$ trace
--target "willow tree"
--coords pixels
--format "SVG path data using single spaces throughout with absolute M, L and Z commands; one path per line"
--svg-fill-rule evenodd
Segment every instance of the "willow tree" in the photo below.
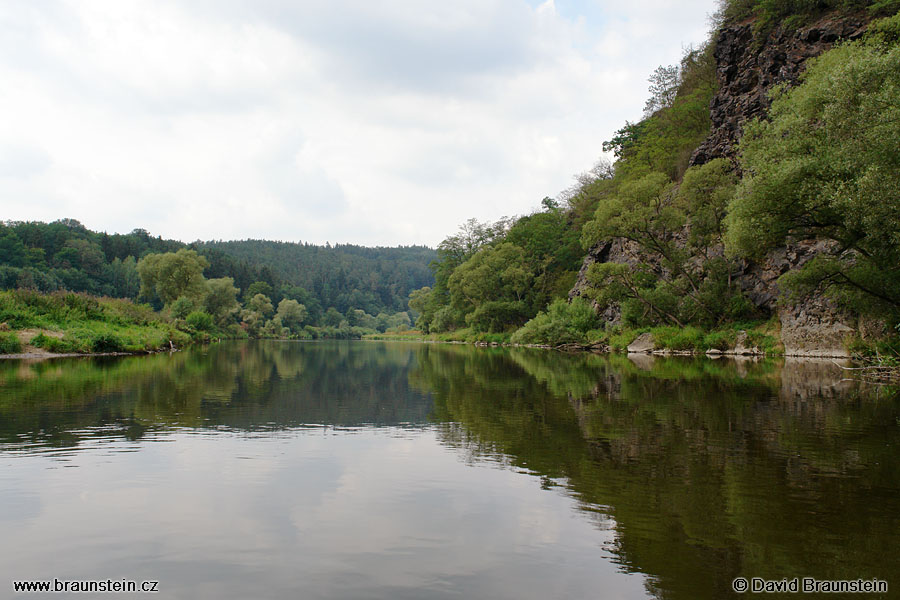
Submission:
M 796 240 L 826 240 L 830 250 L 783 280 L 793 292 L 825 291 L 857 309 L 900 314 L 900 113 L 900 15 L 874 23 L 864 40 L 844 44 L 811 61 L 799 87 L 777 90 L 767 119 L 748 123 L 740 148 L 744 176 L 729 207 L 727 241 L 731 253 L 756 257 L 773 248 Z

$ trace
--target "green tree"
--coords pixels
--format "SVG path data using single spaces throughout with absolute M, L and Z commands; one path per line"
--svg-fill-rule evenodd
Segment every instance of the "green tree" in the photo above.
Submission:
M 269 318 L 274 314 L 275 310 L 271 300 L 264 293 L 258 293 L 250 298 L 247 303 L 247 306 L 249 310 L 257 312 L 264 318 Z
M 339 327 L 344 320 L 344 316 L 338 311 L 333 307 L 329 307 L 324 316 L 324 321 L 325 325 L 332 327 Z
M 725 159 L 716 159 L 701 166 L 692 167 L 686 171 L 678 192 L 677 201 L 682 211 L 686 214 L 690 230 L 690 244 L 694 248 L 704 253 L 708 248 L 722 244 L 724 239 L 724 221 L 728 205 L 733 196 L 738 179 L 730 162 Z
M 182 296 L 199 299 L 203 298 L 206 292 L 206 281 L 203 275 L 203 270 L 208 264 L 205 258 L 198 255 L 196 251 L 182 248 L 177 251 L 158 254 L 149 254 L 137 262 L 137 270 L 141 280 L 140 294 L 147 298 L 159 298 L 165 305 Z
M 306 308 L 295 300 L 289 299 L 283 299 L 278 306 L 276 317 L 282 325 L 294 333 L 298 333 L 302 328 L 307 315 Z
M 203 303 L 205 311 L 213 317 L 219 325 L 224 325 L 231 321 L 241 308 L 237 300 L 239 289 L 235 287 L 233 278 L 229 277 L 209 279 L 206 284 L 206 293 Z
M 799 87 L 777 90 L 770 111 L 770 120 L 749 122 L 741 146 L 741 164 L 745 174 L 730 205 L 727 220 L 727 239 L 730 252 L 754 257 L 792 240 L 828 240 L 830 250 L 784 281 L 797 292 L 804 293 L 814 289 L 826 290 L 851 305 L 876 311 L 900 312 L 900 107 L 900 15 L 873 24 L 866 39 L 841 45 L 811 61 Z
M 255 297 L 256 295 L 261 294 L 269 298 L 270 301 L 274 300 L 274 289 L 269 283 L 262 281 L 255 281 L 248 286 L 244 292 L 244 298 L 245 302 Z
M 507 325 L 521 324 L 527 313 L 523 303 L 526 294 L 534 278 L 521 248 L 511 243 L 505 242 L 494 247 L 490 246 L 482 248 L 468 260 L 455 269 L 448 282 L 452 306 L 465 315 L 472 313 L 488 303 L 517 303 L 516 307 L 493 304 L 489 307 L 488 314 L 481 314 L 475 317 L 485 323 L 490 323 L 490 330 L 496 330 L 498 314 L 503 313 L 511 318 Z
M 648 90 L 651 94 L 650 98 L 646 101 L 644 109 L 644 115 L 649 116 L 661 109 L 669 107 L 673 104 L 677 93 L 680 81 L 679 76 L 679 68 L 676 64 L 667 66 L 659 66 L 651 75 L 648 79 L 650 85 Z
M 188 297 L 182 296 L 173 301 L 170 306 L 170 309 L 172 316 L 178 319 L 185 319 L 189 314 L 197 309 L 198 303 L 193 299 Z

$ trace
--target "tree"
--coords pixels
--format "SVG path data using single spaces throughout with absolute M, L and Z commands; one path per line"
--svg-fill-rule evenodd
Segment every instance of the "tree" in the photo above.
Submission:
M 344 319 L 343 315 L 333 307 L 329 307 L 324 316 L 324 321 L 325 325 L 333 327 L 339 327 L 341 323 Z
M 268 318 L 274 314 L 275 310 L 270 298 L 262 293 L 257 293 L 246 303 L 249 310 L 257 312 L 263 317 Z
M 244 297 L 245 301 L 254 298 L 256 295 L 261 294 L 269 298 L 270 301 L 274 299 L 274 289 L 269 283 L 262 281 L 256 281 L 251 283 L 244 292 Z
M 173 301 L 170 306 L 171 315 L 178 319 L 184 319 L 192 312 L 196 310 L 197 304 L 193 299 L 183 296 Z
M 199 299 L 205 296 L 206 288 L 203 270 L 209 263 L 195 251 L 182 248 L 177 251 L 160 254 L 149 254 L 137 262 L 137 269 L 141 279 L 141 295 L 147 298 L 158 297 L 165 305 L 182 296 Z
M 659 66 L 651 75 L 648 79 L 650 85 L 648 89 L 651 95 L 645 104 L 644 111 L 645 116 L 649 116 L 661 109 L 672 106 L 678 90 L 679 82 L 679 67 L 675 65 Z
M 900 313 L 900 152 L 900 15 L 871 24 L 866 39 L 841 45 L 810 61 L 800 85 L 790 90 L 778 89 L 770 109 L 770 119 L 748 122 L 740 148 L 742 168 L 745 174 L 730 205 L 727 220 L 727 244 L 731 253 L 756 257 L 791 240 L 828 240 L 830 250 L 784 280 L 800 294 L 817 289 L 829 292 L 858 309 L 865 307 L 874 311 Z
M 295 300 L 289 299 L 283 299 L 278 306 L 276 317 L 284 327 L 288 328 L 292 333 L 297 333 L 302 329 L 303 323 L 306 318 L 307 314 L 306 308 Z
M 491 328 L 495 328 L 499 313 L 511 317 L 507 324 L 521 324 L 527 313 L 523 302 L 534 277 L 527 263 L 524 251 L 519 247 L 511 243 L 502 243 L 495 247 L 490 246 L 483 248 L 455 270 L 448 281 L 452 307 L 464 315 L 476 312 L 481 306 L 490 303 L 490 315 L 480 315 L 482 323 L 489 323 Z M 506 303 L 518 303 L 515 307 L 498 305 L 497 302 Z
M 683 212 L 687 215 L 690 228 L 690 245 L 704 253 L 708 247 L 722 244 L 724 239 L 724 221 L 728 204 L 733 196 L 736 184 L 738 179 L 730 162 L 726 159 L 716 159 L 701 166 L 692 167 L 686 171 L 678 192 L 677 202 Z
M 233 278 L 229 277 L 213 279 L 208 280 L 206 285 L 207 289 L 203 303 L 205 311 L 213 317 L 219 325 L 223 325 L 232 320 L 234 315 L 240 310 L 240 306 L 237 301 L 237 297 L 239 290 L 235 287 Z

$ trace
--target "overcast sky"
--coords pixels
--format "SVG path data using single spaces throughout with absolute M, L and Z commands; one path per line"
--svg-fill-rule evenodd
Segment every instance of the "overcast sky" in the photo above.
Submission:
M 125 233 L 137 228 L 178 240 L 255 238 L 374 245 L 437 244 L 471 216 L 482 221 L 531 212 L 544 196 L 555 196 L 601 157 L 601 144 L 628 120 L 639 119 L 647 94 L 647 77 L 657 65 L 677 63 L 685 46 L 704 42 L 715 0 L 550 0 L 542 2 L 519 0 L 72 0 L 4 0 L 0 5 L 0 220 L 78 219 L 91 229 Z

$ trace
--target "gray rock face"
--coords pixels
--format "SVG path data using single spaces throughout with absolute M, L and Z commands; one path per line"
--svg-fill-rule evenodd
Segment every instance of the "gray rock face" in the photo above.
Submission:
M 823 298 L 813 298 L 799 305 L 781 307 L 778 312 L 782 327 L 781 338 L 787 356 L 814 357 L 832 357 L 849 358 L 847 347 L 848 338 L 852 337 L 856 331 L 854 320 L 841 313 Z
M 740 23 L 723 28 L 715 39 L 715 55 L 719 88 L 710 105 L 712 128 L 710 135 L 692 155 L 691 165 L 699 165 L 720 157 L 734 159 L 744 123 L 751 118 L 764 115 L 770 103 L 769 92 L 773 86 L 784 83 L 794 86 L 805 68 L 806 61 L 831 48 L 837 42 L 860 37 L 868 26 L 869 18 L 865 12 L 854 14 L 829 15 L 812 24 L 797 30 L 789 31 L 781 27 L 775 29 L 761 43 L 754 38 L 754 23 Z

